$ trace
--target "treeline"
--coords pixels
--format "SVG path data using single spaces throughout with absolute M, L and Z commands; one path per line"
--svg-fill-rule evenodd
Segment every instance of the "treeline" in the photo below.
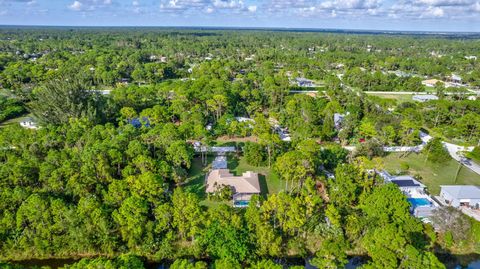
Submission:
M 179 134 L 177 127 L 167 124 L 160 127 L 136 129 L 130 125 L 117 128 L 111 125 L 90 126 L 87 122 L 77 121 L 58 127 L 47 127 L 34 132 L 16 127 L 10 127 L 2 131 L 1 142 L 2 147 L 0 175 L 1 181 L 1 218 L 0 234 L 2 259 L 10 259 L 100 255 L 110 256 L 128 252 L 154 260 L 174 259 L 181 257 L 210 258 L 232 266 L 252 265 L 265 258 L 279 258 L 291 256 L 313 257 L 311 263 L 320 267 L 329 266 L 342 267 L 348 262 L 347 253 L 360 253 L 368 255 L 367 263 L 375 267 L 438 268 L 443 267 L 432 252 L 437 241 L 430 231 L 431 226 L 423 224 L 409 214 L 410 205 L 396 186 L 383 184 L 377 178 L 356 165 L 344 164 L 336 167 L 336 179 L 324 180 L 317 166 L 322 160 L 318 152 L 304 153 L 299 161 L 288 161 L 293 151 L 284 154 L 276 160 L 289 191 L 255 198 L 246 210 L 238 210 L 226 205 L 208 208 L 201 206 L 198 197 L 177 187 L 192 159 L 190 147 L 174 136 Z M 321 192 L 318 184 L 323 184 L 327 189 Z
M 133 31 L 128 29 L 107 30 L 77 29 L 70 31 L 63 29 L 0 29 L 0 82 L 4 87 L 21 91 L 25 88 L 31 88 L 40 82 L 79 71 L 87 74 L 96 86 L 112 86 L 123 79 L 139 83 L 156 83 L 166 79 L 190 77 L 189 70 L 195 74 L 208 59 L 219 61 L 231 80 L 239 73 L 261 68 L 270 73 L 288 72 L 314 79 L 324 80 L 329 73 L 336 70 L 359 75 L 358 68 L 365 68 L 367 72 L 361 80 L 355 78 L 356 83 L 365 80 L 372 81 L 360 85 L 369 85 L 371 90 L 382 89 L 372 85 L 379 81 L 394 78 L 381 75 L 380 71 L 402 71 L 420 76 L 433 76 L 443 79 L 456 72 L 466 82 L 478 86 L 480 75 L 479 62 L 464 56 L 477 56 L 476 41 L 435 38 L 422 38 L 393 36 L 343 35 L 312 33 L 269 32 L 266 36 L 265 32 L 247 31 L 206 31 L 145 29 Z M 398 82 L 390 90 L 406 90 L 411 87 L 413 92 L 421 89 L 417 78 L 409 78 L 406 83 L 401 83 L 402 78 L 397 78 Z M 444 56 L 433 57 L 431 53 Z M 376 71 L 373 76 L 366 75 Z

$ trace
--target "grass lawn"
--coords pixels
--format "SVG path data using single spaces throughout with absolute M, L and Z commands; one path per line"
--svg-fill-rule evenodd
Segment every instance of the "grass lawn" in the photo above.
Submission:
M 283 189 L 284 183 L 280 178 L 267 167 L 256 167 L 248 165 L 243 157 L 236 157 L 234 153 L 227 156 L 228 162 L 228 167 L 233 174 L 238 176 L 247 171 L 253 171 L 259 173 L 259 180 L 263 195 L 270 193 L 277 193 Z M 205 191 L 205 175 L 209 172 L 210 166 L 215 156 L 208 156 L 207 166 L 203 166 L 200 156 L 193 159 L 191 167 L 188 173 L 187 180 L 183 186 L 185 190 L 197 194 L 199 198 L 203 200 L 201 204 L 205 206 L 212 207 L 218 206 L 222 204 L 231 203 L 227 202 L 221 202 L 208 200 Z
M 284 181 L 280 179 L 278 175 L 273 172 L 271 168 L 265 167 L 258 167 L 252 166 L 248 164 L 243 156 L 238 158 L 232 155 L 228 157 L 228 167 L 232 173 L 236 175 L 240 175 L 244 172 L 248 171 L 252 171 L 258 173 L 259 173 L 259 179 L 261 188 L 263 194 L 273 193 L 277 193 L 284 189 L 284 185 L 285 185 Z
M 374 93 L 369 93 L 369 95 L 371 95 L 386 99 L 392 99 L 396 101 L 398 103 L 402 103 L 412 101 L 414 100 L 412 98 L 413 96 L 409 94 L 392 94 Z
M 192 192 L 198 195 L 202 199 L 206 199 L 205 186 L 205 178 L 207 171 L 208 173 L 209 166 L 203 166 L 202 162 L 200 157 L 195 157 L 192 161 L 191 167 L 188 173 L 187 179 L 184 185 L 185 190 Z M 209 156 L 207 164 L 211 164 L 214 158 L 213 156 Z
M 480 185 L 480 175 L 461 165 L 459 171 L 459 163 L 451 158 L 443 163 L 441 164 L 435 164 L 428 161 L 425 163 L 425 155 L 421 154 L 412 153 L 403 157 L 401 153 L 392 153 L 384 158 L 385 169 L 392 174 L 398 174 L 400 173 L 414 175 L 421 175 L 421 182 L 425 184 L 430 192 L 435 195 L 438 195 L 440 191 L 440 185 L 462 185 L 467 184 Z M 409 168 L 407 171 L 402 170 L 401 165 L 403 163 L 408 164 Z

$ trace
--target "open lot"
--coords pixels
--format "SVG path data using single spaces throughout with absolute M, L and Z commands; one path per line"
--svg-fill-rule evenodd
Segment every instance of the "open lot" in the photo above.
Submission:
M 464 166 L 459 166 L 459 163 L 451 158 L 443 163 L 437 164 L 426 161 L 425 163 L 425 155 L 423 154 L 411 153 L 404 156 L 400 153 L 392 153 L 384 158 L 385 169 L 392 174 L 396 174 L 401 173 L 405 174 L 418 175 L 421 177 L 421 182 L 425 184 L 430 192 L 435 195 L 438 195 L 440 191 L 440 185 L 462 185 L 467 184 L 480 185 L 480 176 Z M 407 170 L 402 170 L 402 165 L 404 168 L 406 163 L 410 168 Z
M 375 96 L 386 99 L 392 99 L 396 101 L 398 103 L 409 102 L 413 101 L 412 99 L 413 95 L 409 94 L 394 94 L 376 93 L 367 93 L 370 95 Z

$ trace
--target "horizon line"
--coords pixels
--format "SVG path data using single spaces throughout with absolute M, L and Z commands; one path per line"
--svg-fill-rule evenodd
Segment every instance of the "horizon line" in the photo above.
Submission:
M 262 30 L 285 31 L 294 31 L 317 32 L 321 31 L 328 32 L 337 31 L 352 32 L 375 33 L 408 33 L 431 34 L 480 34 L 480 31 L 456 31 L 448 30 L 444 31 L 438 30 L 393 30 L 385 29 L 343 28 L 335 28 L 299 27 L 265 26 L 254 27 L 246 26 L 199 26 L 177 25 L 173 26 L 147 25 L 71 25 L 49 24 L 0 24 L 0 28 L 16 27 L 23 28 L 33 27 L 48 28 L 62 27 L 79 28 L 170 28 L 189 29 L 232 30 Z

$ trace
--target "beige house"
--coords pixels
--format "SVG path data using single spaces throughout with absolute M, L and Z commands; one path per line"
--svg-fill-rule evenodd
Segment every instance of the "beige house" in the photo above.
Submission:
M 428 87 L 435 87 L 435 86 L 437 82 L 443 83 L 445 82 L 435 79 L 429 79 L 422 81 L 422 84 Z
M 233 196 L 234 206 L 244 206 L 248 205 L 248 202 L 254 194 L 260 194 L 261 192 L 259 181 L 258 174 L 250 171 L 243 173 L 242 176 L 235 176 L 226 169 L 215 169 L 210 172 L 207 178 L 207 182 L 206 193 L 213 193 L 225 186 L 228 186 L 232 188 L 234 194 Z M 246 202 L 244 203 L 236 203 L 238 202 Z

